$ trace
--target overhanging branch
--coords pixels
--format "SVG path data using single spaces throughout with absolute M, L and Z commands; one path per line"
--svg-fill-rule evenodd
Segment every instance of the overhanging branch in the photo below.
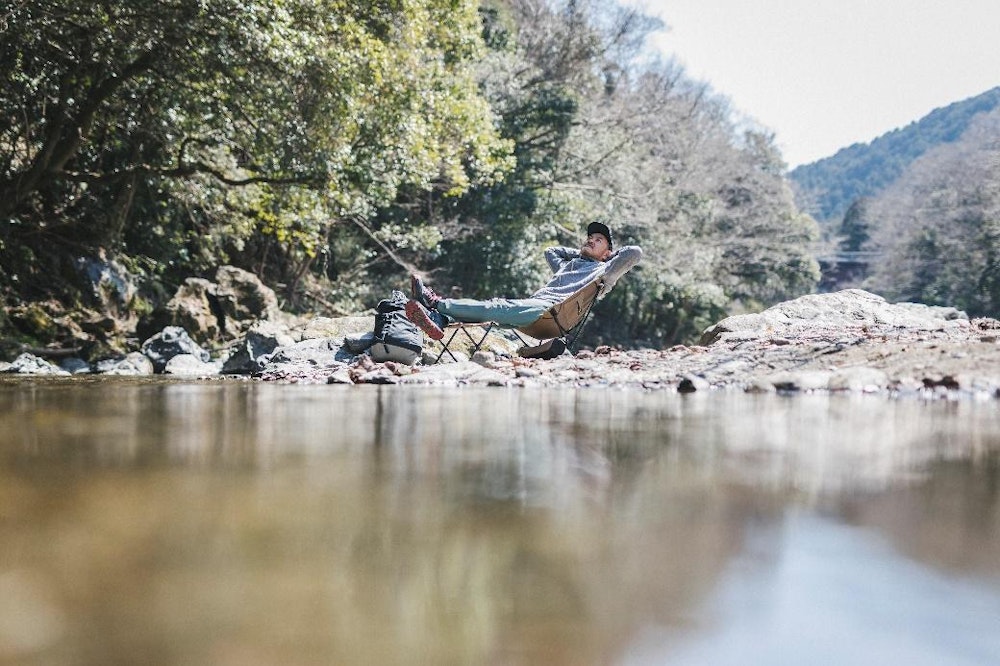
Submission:
M 62 171 L 57 176 L 69 181 L 103 185 L 115 184 L 133 176 L 171 178 L 182 178 L 200 174 L 209 175 L 223 184 L 235 187 L 259 184 L 292 185 L 318 185 L 324 180 L 316 174 L 307 174 L 292 176 L 268 175 L 258 175 L 238 178 L 227 175 L 221 171 L 205 163 L 195 162 L 175 167 L 163 168 L 146 165 L 139 165 L 125 169 L 103 172 Z

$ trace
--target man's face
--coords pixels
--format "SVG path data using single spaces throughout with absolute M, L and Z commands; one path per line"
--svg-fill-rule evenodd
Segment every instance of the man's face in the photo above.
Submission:
M 610 256 L 611 252 L 607 238 L 603 234 L 593 233 L 588 236 L 580 251 L 583 257 L 599 261 L 605 261 Z

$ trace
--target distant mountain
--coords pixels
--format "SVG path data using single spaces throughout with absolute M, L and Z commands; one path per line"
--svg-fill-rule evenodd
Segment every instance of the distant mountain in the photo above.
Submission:
M 867 144 L 855 144 L 841 150 L 832 156 L 794 169 L 788 175 L 793 187 L 799 207 L 813 216 L 822 226 L 826 223 L 838 223 L 851 205 L 860 198 L 874 196 L 893 183 L 913 161 L 935 146 L 956 141 L 965 131 L 973 117 L 981 113 L 990 111 L 1000 106 L 1000 86 L 979 95 L 933 111 L 921 119 L 906 126 L 887 133 Z

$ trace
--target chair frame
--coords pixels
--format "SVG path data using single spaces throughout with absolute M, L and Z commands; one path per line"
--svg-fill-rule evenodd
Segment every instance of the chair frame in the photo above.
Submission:
M 459 332 L 463 333 L 472 344 L 472 354 L 480 350 L 490 332 L 495 328 L 502 328 L 511 331 L 525 347 L 529 345 L 522 334 L 539 341 L 558 338 L 567 338 L 566 349 L 571 351 L 584 327 L 595 304 L 603 294 L 605 282 L 602 276 L 595 279 L 566 299 L 553 305 L 537 320 L 527 325 L 518 327 L 503 325 L 491 321 L 483 322 L 455 322 L 446 326 L 445 331 L 451 329 L 451 335 L 437 343 L 443 347 L 433 363 L 437 364 L 446 353 L 454 362 L 458 360 L 449 347 Z M 474 327 L 482 328 L 482 335 L 474 337 L 468 329 Z

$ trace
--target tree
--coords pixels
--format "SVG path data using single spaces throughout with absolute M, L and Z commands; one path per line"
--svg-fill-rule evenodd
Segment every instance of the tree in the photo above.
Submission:
M 915 162 L 893 187 L 871 202 L 872 219 L 879 222 L 869 246 L 885 255 L 864 286 L 884 294 L 888 298 L 959 307 L 974 315 L 996 316 L 1000 309 L 1000 295 L 997 288 L 997 258 L 1000 254 L 1000 146 L 1000 110 L 976 118 L 958 141 L 936 148 Z
M 841 224 L 839 248 L 841 252 L 859 252 L 870 239 L 870 224 L 868 220 L 868 200 L 865 196 L 852 203 L 845 214 Z
M 497 137 L 490 108 L 477 89 L 472 67 L 482 48 L 475 2 L 446 0 L 360 2 L 356 0 L 290 0 L 280 3 L 251 0 L 139 0 L 127 3 L 74 0 L 39 0 L 12 6 L 0 44 L 0 219 L 15 220 L 3 231 L 6 245 L 27 245 L 31 239 L 121 247 L 138 215 L 165 238 L 208 239 L 222 217 L 222 235 L 244 241 L 259 233 L 274 239 L 279 250 L 310 259 L 340 221 L 363 217 L 395 198 L 400 187 L 436 188 L 455 196 L 474 184 L 494 181 L 508 166 L 509 145 Z
M 554 243 L 576 245 L 589 220 L 610 220 L 619 244 L 636 242 L 646 249 L 644 263 L 616 288 L 601 308 L 630 316 L 602 317 L 588 329 L 589 340 L 640 340 L 650 344 L 694 339 L 736 300 L 745 307 L 812 290 L 819 271 L 808 250 L 816 225 L 796 210 L 783 175 L 784 166 L 769 134 L 754 130 L 737 132 L 728 103 L 685 75 L 675 63 L 648 61 L 640 45 L 660 24 L 634 11 L 595 2 L 534 2 L 511 0 L 491 6 L 486 31 L 500 46 L 489 53 L 483 87 L 502 120 L 503 135 L 514 141 L 517 166 L 501 184 L 473 189 L 451 207 L 435 207 L 439 228 L 446 230 L 440 257 L 429 259 L 439 285 L 449 280 L 479 296 L 528 293 L 545 279 L 541 248 Z

